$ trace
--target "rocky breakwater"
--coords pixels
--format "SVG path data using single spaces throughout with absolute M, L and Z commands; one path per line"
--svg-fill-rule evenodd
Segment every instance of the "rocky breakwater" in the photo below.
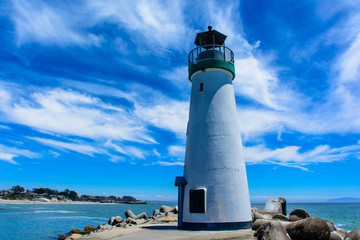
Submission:
M 178 207 L 171 207 L 163 205 L 160 209 L 156 209 L 153 211 L 153 215 L 148 217 L 145 212 L 136 215 L 130 210 L 126 211 L 125 214 L 126 220 L 119 216 L 114 216 L 109 219 L 107 224 L 99 224 L 96 229 L 91 225 L 86 225 L 83 231 L 77 228 L 72 230 L 65 236 L 60 236 L 58 240 L 72 240 L 81 238 L 85 235 L 89 235 L 100 232 L 108 231 L 114 228 L 127 228 L 149 223 L 155 224 L 160 223 L 177 222 L 178 216 Z
M 360 227 L 350 232 L 336 228 L 333 223 L 318 217 L 312 216 L 304 209 L 295 209 L 287 215 L 286 210 L 286 200 L 283 198 L 278 198 L 276 199 L 268 199 L 265 204 L 264 210 L 262 211 L 256 208 L 252 208 L 253 227 L 251 228 L 255 231 L 254 235 L 259 240 L 360 240 Z

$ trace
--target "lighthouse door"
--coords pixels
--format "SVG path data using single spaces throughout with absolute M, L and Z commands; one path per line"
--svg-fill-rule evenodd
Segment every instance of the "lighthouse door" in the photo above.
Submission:
M 190 192 L 189 196 L 190 206 L 190 213 L 205 213 L 205 189 L 191 189 Z

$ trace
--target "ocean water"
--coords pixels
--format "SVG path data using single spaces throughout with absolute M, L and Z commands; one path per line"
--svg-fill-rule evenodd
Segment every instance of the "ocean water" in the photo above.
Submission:
M 136 214 L 146 212 L 149 217 L 154 209 L 159 209 L 162 205 L 175 206 L 177 202 L 158 202 L 145 205 L 119 204 L 74 204 L 30 203 L 0 203 L 0 240 L 20 240 L 24 239 L 28 240 L 57 239 L 60 235 L 64 235 L 74 228 L 83 229 L 86 225 L 91 224 L 95 227 L 99 224 L 106 223 L 111 216 L 120 216 L 124 218 L 124 212 L 130 209 Z M 308 211 L 311 216 L 317 216 L 330 221 L 334 223 L 336 227 L 350 231 L 356 228 L 360 227 L 360 203 L 287 203 L 287 209 L 288 213 L 297 208 L 302 208 Z M 262 211 L 264 204 L 251 204 Z

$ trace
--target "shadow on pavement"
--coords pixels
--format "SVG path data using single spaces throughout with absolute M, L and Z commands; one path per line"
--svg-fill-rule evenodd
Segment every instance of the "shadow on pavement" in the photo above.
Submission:
M 178 230 L 177 227 L 178 226 L 172 226 L 160 225 L 158 226 L 143 226 L 142 228 L 146 229 L 157 230 Z

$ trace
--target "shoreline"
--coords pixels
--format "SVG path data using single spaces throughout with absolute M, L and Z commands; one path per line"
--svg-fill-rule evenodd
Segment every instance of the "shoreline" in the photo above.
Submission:
M 18 204 L 16 203 L 23 204 L 21 203 L 28 204 L 132 204 L 146 204 L 144 203 L 130 203 L 132 202 L 126 203 L 127 202 L 121 203 L 110 203 L 112 202 L 106 203 L 98 202 L 80 201 L 55 201 L 31 200 L 10 200 L 0 199 L 0 205 L 1 203 L 12 204 Z

